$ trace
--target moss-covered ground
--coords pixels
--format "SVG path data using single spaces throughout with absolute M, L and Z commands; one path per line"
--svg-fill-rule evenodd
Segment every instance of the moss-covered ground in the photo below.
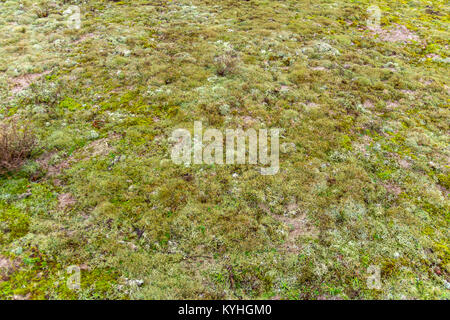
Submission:
M 72 1 L 0 0 L 0 119 L 16 118 L 32 125 L 41 143 L 23 168 L 0 177 L 0 299 L 448 299 L 450 283 L 449 214 L 449 38 L 449 6 L 447 1 L 290 0 L 278 1 L 196 0 Z M 193 121 L 202 121 L 205 128 L 283 128 L 281 142 L 289 147 L 280 154 L 280 173 L 264 177 L 253 165 L 175 165 L 170 159 L 170 135 L 175 128 L 193 128 Z M 65 10 L 72 4 L 81 8 L 81 29 L 68 28 Z M 81 268 L 81 289 L 71 291 L 66 285 L 69 265 Z M 380 30 L 367 29 L 371 4 L 381 9 Z M 368 284 L 370 266 L 379 267 L 381 284 L 376 290 Z

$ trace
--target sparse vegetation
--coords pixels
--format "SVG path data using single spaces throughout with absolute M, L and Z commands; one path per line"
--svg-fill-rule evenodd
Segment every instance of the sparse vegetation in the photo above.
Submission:
M 0 299 L 448 299 L 450 283 L 449 205 L 449 13 L 448 0 L 370 1 L 287 0 L 283 1 L 189 0 L 165 1 L 45 1 L 0 1 L 0 246 L 0 259 L 6 270 L 0 270 Z M 282 128 L 279 174 L 263 177 L 255 165 L 205 165 L 177 166 L 170 160 L 171 134 L 175 128 L 192 129 L 194 120 L 214 128 Z M 69 290 L 66 285 L 68 266 L 81 267 L 81 290 Z M 64 12 L 72 4 L 81 8 L 81 29 L 70 29 Z M 367 29 L 368 6 L 377 4 L 381 10 L 380 29 Z M 367 282 L 371 265 L 380 268 L 381 288 L 373 290 Z M 39 152 L 35 152 L 35 141 L 39 141 Z

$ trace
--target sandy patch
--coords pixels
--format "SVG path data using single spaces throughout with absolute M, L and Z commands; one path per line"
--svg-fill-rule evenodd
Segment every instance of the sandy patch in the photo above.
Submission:
M 94 37 L 95 36 L 94 33 L 88 33 L 83 35 L 82 34 L 79 39 L 73 42 L 73 44 L 78 44 L 85 41 L 86 40 Z
M 65 194 L 60 194 L 58 198 L 58 209 L 63 210 L 67 209 L 68 208 L 73 207 L 76 203 L 77 202 L 73 195 L 69 193 L 63 193 Z
M 24 90 L 30 86 L 33 82 L 41 77 L 50 73 L 52 71 L 44 71 L 46 72 L 39 73 L 29 74 L 17 77 L 12 79 L 11 82 L 13 86 L 11 90 L 12 94 L 16 94 Z
M 291 203 L 286 206 L 286 214 L 281 216 L 282 215 L 277 215 L 271 214 L 269 208 L 263 204 L 260 205 L 260 208 L 266 212 L 272 215 L 274 219 L 282 223 L 288 230 L 288 235 L 285 243 L 283 244 L 282 249 L 288 252 L 293 253 L 298 253 L 300 249 L 297 245 L 296 241 L 299 236 L 309 236 L 314 238 L 318 237 L 319 232 L 315 227 L 308 219 L 306 213 L 301 211 L 296 203 Z
M 369 29 L 372 33 L 373 36 L 378 36 L 378 40 L 383 41 L 394 43 L 398 42 L 409 43 L 413 41 L 419 41 L 420 39 L 419 37 L 407 28 L 405 26 L 396 24 L 393 29 L 387 30 L 383 29 L 379 26 Z

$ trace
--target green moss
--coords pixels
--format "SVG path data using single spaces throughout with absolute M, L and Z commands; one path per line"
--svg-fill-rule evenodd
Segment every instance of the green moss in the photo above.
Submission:
M 4 203 L 0 202 L 0 244 L 5 245 L 27 234 L 29 229 L 30 219 L 28 215 L 24 213 L 20 210 Z
M 117 273 L 109 269 L 81 270 L 80 277 L 80 288 L 76 289 L 70 288 L 67 284 L 69 278 L 72 274 L 67 272 L 65 267 L 56 263 L 47 256 L 43 254 L 34 248 L 29 254 L 21 259 L 22 263 L 9 277 L 8 281 L 4 281 L 0 282 L 0 297 L 3 299 L 11 299 L 15 296 L 21 296 L 27 299 L 39 300 L 46 299 L 105 299 L 105 297 L 126 299 L 126 295 L 114 293 L 114 289 L 117 289 L 119 277 Z
M 74 100 L 75 99 L 70 98 L 66 98 L 60 102 L 59 106 L 64 109 L 68 109 L 70 111 L 75 111 L 83 108 L 83 106 L 79 103 Z
M 450 190 L 450 174 L 448 173 L 446 174 L 438 174 L 437 176 L 440 184 L 448 190 Z
M 341 147 L 346 149 L 347 150 L 352 150 L 352 144 L 351 146 L 352 141 L 350 137 L 346 135 L 343 135 L 340 139 L 339 144 L 340 142 Z

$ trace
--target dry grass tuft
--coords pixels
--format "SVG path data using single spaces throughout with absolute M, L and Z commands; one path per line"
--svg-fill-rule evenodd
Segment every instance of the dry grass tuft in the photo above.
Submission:
M 232 74 L 236 72 L 238 64 L 239 59 L 237 55 L 230 52 L 226 53 L 216 57 L 214 60 L 215 68 L 216 66 L 216 71 L 219 76 L 224 76 Z
M 36 137 L 28 125 L 19 127 L 16 121 L 8 122 L 0 122 L 0 173 L 3 173 L 14 170 L 20 167 L 26 159 L 30 156 L 33 149 L 37 143 Z

